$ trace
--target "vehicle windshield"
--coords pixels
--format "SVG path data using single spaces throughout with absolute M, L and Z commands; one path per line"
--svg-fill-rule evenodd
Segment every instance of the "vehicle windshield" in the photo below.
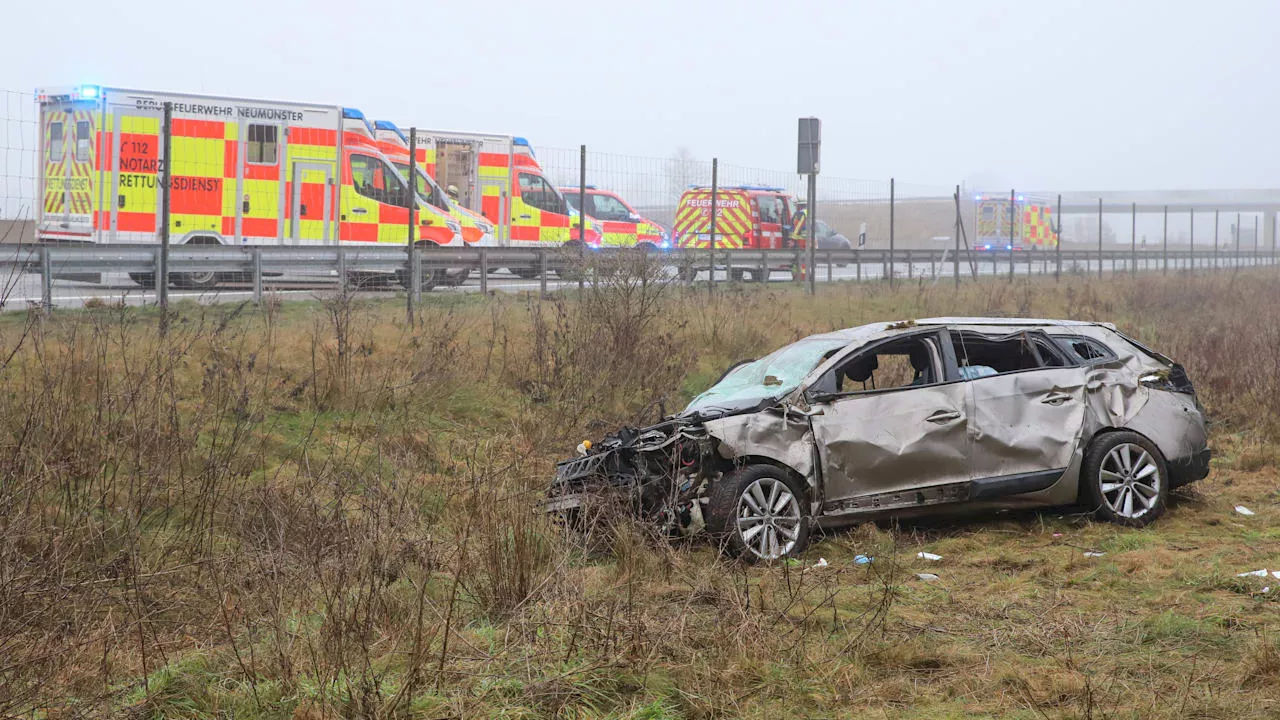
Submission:
M 436 207 L 447 211 L 449 207 L 444 193 L 432 179 L 418 168 L 416 175 L 415 189 L 419 198 Z M 395 163 L 396 169 L 406 178 L 410 172 L 408 163 Z
M 580 196 L 577 192 L 563 192 L 562 194 L 573 210 L 581 210 Z
M 848 339 L 832 338 L 807 338 L 782 348 L 760 359 L 743 364 L 733 369 L 711 388 L 699 395 L 686 407 L 684 414 L 709 414 L 749 409 L 767 400 L 778 399 L 796 389 L 801 381 L 826 358 L 849 343 Z

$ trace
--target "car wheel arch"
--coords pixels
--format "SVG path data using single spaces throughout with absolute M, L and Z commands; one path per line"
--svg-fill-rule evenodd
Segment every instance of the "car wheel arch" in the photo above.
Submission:
M 725 475 L 737 470 L 758 465 L 766 465 L 785 473 L 798 481 L 802 487 L 806 488 L 808 495 L 805 500 L 811 504 L 816 493 L 816 487 L 813 480 L 786 463 L 776 458 L 764 455 L 741 455 L 726 463 L 724 470 Z

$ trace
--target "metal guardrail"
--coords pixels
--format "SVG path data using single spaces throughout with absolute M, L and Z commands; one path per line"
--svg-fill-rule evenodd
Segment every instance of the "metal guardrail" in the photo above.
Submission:
M 168 265 L 170 274 L 218 273 L 240 282 L 253 282 L 255 302 L 261 300 L 265 276 L 307 274 L 342 284 L 369 274 L 407 273 L 411 291 L 420 296 L 422 271 L 479 270 L 480 291 L 487 292 L 491 267 L 524 272 L 526 277 L 541 276 L 541 289 L 546 292 L 548 274 L 555 272 L 563 279 L 583 281 L 593 265 L 608 258 L 639 257 L 634 248 L 611 248 L 587 251 L 571 247 L 529 248 L 415 248 L 411 254 L 405 247 L 180 245 L 169 247 Z M 868 278 L 953 278 L 959 270 L 959 276 L 1123 272 L 1221 268 L 1277 264 L 1277 255 L 1264 252 L 1162 250 L 963 251 L 957 255 L 950 249 L 853 249 L 817 251 L 817 280 L 834 280 L 834 267 L 853 267 L 853 281 Z M 0 245 L 0 271 L 40 274 L 43 305 L 53 307 L 52 282 L 55 278 L 81 278 L 103 273 L 156 274 L 161 266 L 160 245 Z M 799 268 L 806 259 L 802 249 L 772 250 L 682 249 L 646 253 L 646 259 L 674 268 L 681 281 L 692 282 L 698 271 L 723 270 L 729 280 L 762 279 L 772 272 Z M 716 283 L 715 271 L 707 280 Z

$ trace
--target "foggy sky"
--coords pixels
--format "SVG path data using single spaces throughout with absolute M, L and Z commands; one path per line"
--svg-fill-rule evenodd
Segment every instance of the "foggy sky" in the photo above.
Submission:
M 696 156 L 741 165 L 783 170 L 794 168 L 795 118 L 815 114 L 824 120 L 824 175 L 934 184 L 1057 189 L 1277 188 L 1277 53 L 1272 44 L 1280 24 L 1280 2 L 1162 0 L 1014 2 L 979 0 L 815 2 L 735 0 L 383 2 L 364 16 L 355 2 L 243 0 L 196 4 L 135 0 L 124 6 L 79 0 L 21 4 L 11 0 L 0 13 L 0 91 L 83 83 L 344 104 L 403 125 L 525 134 L 536 147 L 588 147 L 602 152 L 663 157 L 686 145 Z

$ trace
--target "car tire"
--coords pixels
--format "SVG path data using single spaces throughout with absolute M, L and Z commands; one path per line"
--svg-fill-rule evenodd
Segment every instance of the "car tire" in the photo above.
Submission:
M 428 269 L 420 271 L 420 279 L 419 284 L 420 292 L 425 293 L 429 292 L 439 285 L 443 271 L 438 269 Z M 400 285 L 406 291 L 411 290 L 411 283 L 412 277 L 410 273 L 403 269 L 397 269 L 394 274 L 396 283 Z
M 740 283 L 745 281 L 747 273 L 748 272 L 742 269 L 732 268 L 728 271 L 729 279 L 733 282 Z
M 711 488 L 707 510 L 707 524 L 709 532 L 725 553 L 752 562 L 781 560 L 802 553 L 809 543 L 812 522 L 802 482 L 783 469 L 762 464 L 748 466 L 726 474 Z
M 136 284 L 145 289 L 151 290 L 156 288 L 156 277 L 154 273 L 129 273 L 129 278 Z
M 464 285 L 470 277 L 472 271 L 471 268 L 463 268 L 452 274 L 445 272 L 442 285 L 450 287 L 460 287 Z
M 677 271 L 677 275 L 680 281 L 689 284 L 694 282 L 698 273 L 698 269 L 690 265 L 681 265 Z
M 1139 434 L 1127 431 L 1105 433 L 1095 438 L 1088 447 L 1082 464 L 1080 498 L 1097 519 L 1132 527 L 1142 527 L 1156 520 L 1165 511 L 1169 490 L 1169 478 L 1166 460 L 1154 443 Z
M 572 240 L 562 245 L 554 272 L 559 280 L 570 282 L 581 281 L 585 277 L 587 258 L 585 245 L 577 240 Z

